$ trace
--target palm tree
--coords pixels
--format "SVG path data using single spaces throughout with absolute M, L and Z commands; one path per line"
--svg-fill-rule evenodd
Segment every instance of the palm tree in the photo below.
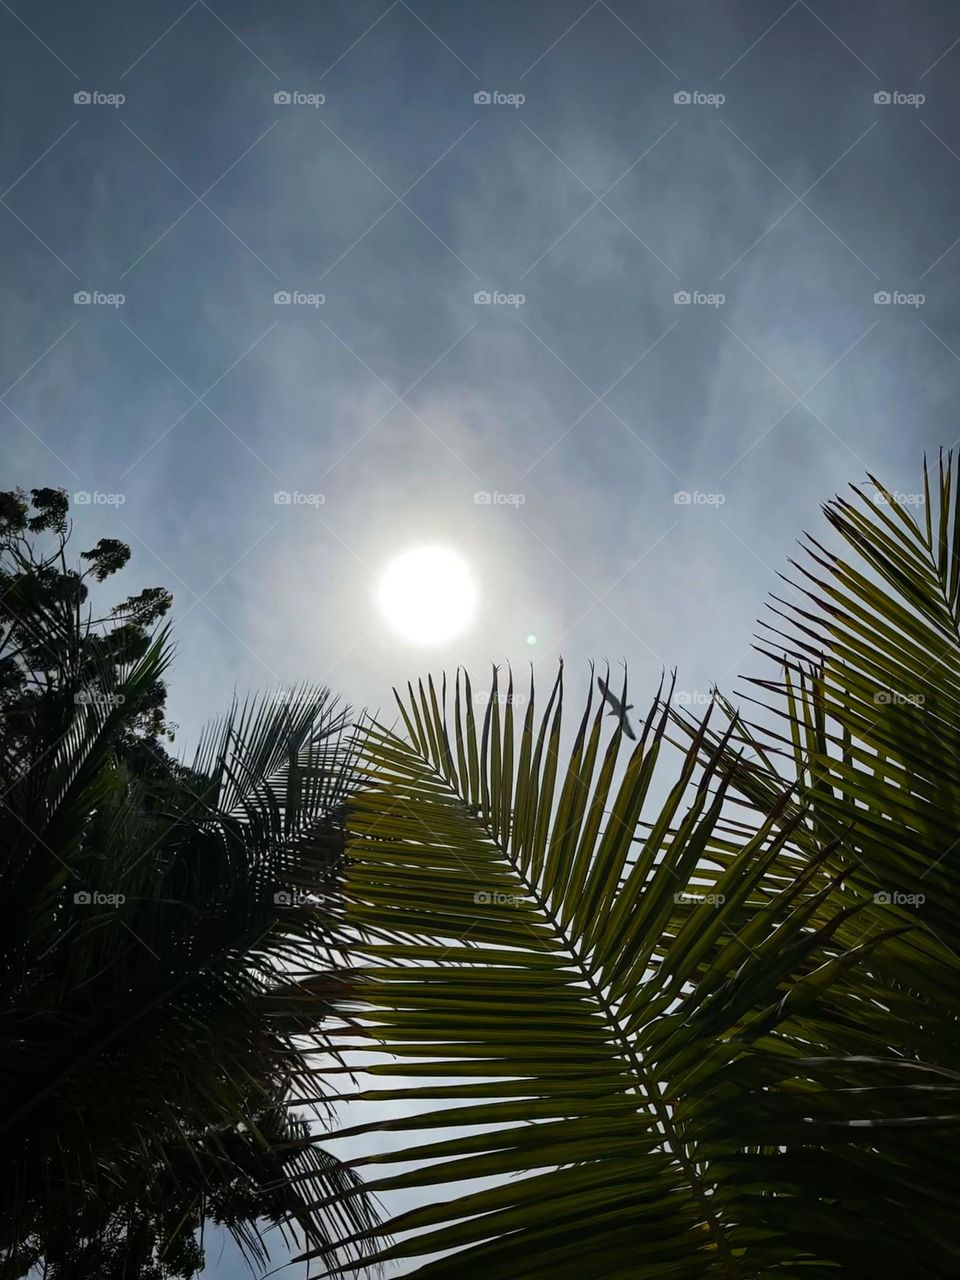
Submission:
M 373 1225 L 375 1211 L 353 1172 L 317 1145 L 329 1118 L 328 1087 L 317 1055 L 335 1053 L 327 1028 L 332 1009 L 348 1009 L 352 988 L 343 963 L 335 907 L 344 846 L 338 811 L 355 775 L 347 712 L 323 689 L 307 687 L 237 705 L 206 733 L 191 769 L 176 766 L 162 752 L 145 765 L 171 647 L 165 630 L 151 640 L 126 623 L 118 642 L 92 643 L 80 607 L 79 578 L 34 561 L 17 532 L 0 630 L 13 659 L 4 658 L 4 715 L 0 719 L 0 1070 L 0 1276 L 18 1278 L 37 1265 L 53 1280 L 111 1280 L 194 1275 L 201 1257 L 194 1234 L 210 1219 L 228 1227 L 255 1264 L 268 1261 L 264 1226 L 277 1226 L 292 1244 L 327 1249 L 335 1259 L 352 1256 L 342 1240 Z
M 377 1167 L 374 1192 L 427 1188 L 425 1204 L 390 1221 L 393 1245 L 373 1227 L 357 1235 L 370 1260 L 399 1260 L 430 1279 L 598 1277 L 920 1277 L 938 1280 L 960 1273 L 954 1214 L 960 1183 L 960 743 L 960 512 L 956 468 L 949 456 L 925 483 L 924 521 L 875 481 L 879 502 L 857 491 L 824 509 L 846 551 L 810 541 L 793 603 L 773 600 L 773 644 L 761 642 L 777 673 L 759 682 L 764 710 L 747 721 L 720 697 L 701 722 L 680 713 L 660 687 L 626 756 L 622 722 L 610 723 L 590 694 L 569 743 L 563 732 L 563 669 L 541 711 L 532 680 L 520 722 L 511 675 L 504 700 L 496 671 L 481 724 L 467 675 L 398 695 L 405 733 L 368 723 L 361 737 L 366 787 L 350 799 L 346 918 L 362 955 L 365 1010 L 348 1046 L 378 1058 L 357 1098 L 396 1106 L 397 1115 L 345 1131 L 370 1143 L 374 1132 L 408 1132 L 404 1147 L 354 1162 Z
M 320 1149 L 306 1120 L 329 1111 L 314 1056 L 330 1050 L 323 1022 L 350 994 L 324 904 L 335 895 L 342 836 L 332 815 L 351 776 L 341 736 L 348 719 L 324 690 L 302 689 L 280 703 L 268 698 L 234 709 L 207 738 L 193 766 L 194 788 L 166 786 L 160 810 L 143 783 L 123 774 L 111 752 L 120 716 L 136 712 L 138 693 L 163 667 L 162 637 L 105 701 L 90 701 L 51 733 L 42 765 L 21 772 L 0 809 L 4 905 L 0 1030 L 3 1040 L 0 1182 L 6 1213 L 0 1240 L 7 1250 L 7 1274 L 21 1275 L 13 1259 L 45 1258 L 57 1277 L 109 1274 L 77 1261 L 79 1235 L 97 1256 L 124 1222 L 117 1275 L 132 1275 L 130 1249 L 172 1243 L 210 1218 L 226 1222 L 257 1263 L 268 1259 L 257 1221 L 266 1217 L 327 1248 L 372 1219 L 367 1199 L 341 1195 L 358 1189 L 357 1178 Z M 324 1212 L 311 1208 L 312 1199 L 334 1199 Z M 160 1220 L 168 1224 L 169 1238 L 156 1239 Z

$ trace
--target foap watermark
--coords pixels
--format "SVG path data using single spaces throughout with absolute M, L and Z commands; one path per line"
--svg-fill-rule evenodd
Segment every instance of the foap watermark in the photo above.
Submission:
M 897 491 L 886 493 L 878 491 L 872 497 L 873 502 L 878 506 L 893 505 L 903 507 L 920 506 L 925 504 L 925 496 L 921 493 L 908 493 Z
M 317 308 L 325 304 L 325 295 L 321 293 L 311 292 L 279 290 L 274 293 L 273 300 L 275 305 L 305 306 Z
M 525 705 L 527 701 L 527 695 L 520 693 L 509 693 L 498 691 L 495 695 L 491 691 L 479 690 L 472 695 L 472 702 L 478 706 L 496 705 L 500 706 Z
M 125 895 L 118 893 L 104 893 L 100 891 L 80 890 L 73 893 L 73 900 L 76 905 L 109 906 L 118 907 L 126 901 Z
M 698 91 L 678 91 L 673 94 L 673 101 L 675 105 L 694 105 L 718 108 L 725 103 L 727 97 L 722 93 L 706 93 Z
M 309 106 L 315 109 L 325 104 L 326 100 L 324 93 L 307 92 L 296 90 L 275 91 L 272 98 L 275 105 Z
M 75 705 L 83 706 L 119 707 L 125 703 L 125 695 L 96 690 L 80 690 L 74 696 Z
M 927 900 L 923 893 L 904 893 L 900 891 L 885 891 L 881 890 L 873 894 L 873 901 L 879 905 L 891 905 L 917 907 L 921 905 Z
M 526 96 L 521 93 L 505 93 L 498 91 L 490 91 L 484 90 L 473 93 L 473 101 L 475 105 L 502 105 L 518 108 L 526 102 Z
M 273 901 L 276 906 L 287 907 L 298 907 L 306 905 L 316 905 L 320 899 L 301 889 L 290 888 L 276 891 L 273 895 Z
M 725 304 L 726 299 L 723 293 L 707 293 L 699 291 L 690 291 L 682 290 L 674 292 L 673 299 L 675 305 L 689 305 L 708 306 L 717 308 Z
M 325 495 L 321 493 L 305 493 L 298 491 L 276 491 L 273 496 L 274 505 L 295 506 L 307 506 L 318 507 L 325 504 Z
M 724 505 L 727 497 L 722 493 L 708 493 L 697 491 L 679 491 L 673 494 L 673 501 L 675 505 L 711 506 L 718 507 Z
M 685 706 L 706 706 L 712 704 L 715 700 L 715 695 L 712 693 L 706 693 L 699 691 L 679 690 L 674 693 L 674 700 L 677 704 Z
M 873 701 L 875 705 L 882 706 L 890 705 L 895 706 L 907 706 L 922 707 L 925 703 L 925 695 L 917 694 L 909 694 L 894 690 L 880 690 L 874 694 Z
M 77 491 L 71 496 L 75 505 L 114 506 L 118 507 L 124 505 L 127 497 L 121 493 L 102 493 L 98 491 L 91 492 L 87 491 Z
M 516 308 L 523 306 L 527 298 L 521 293 L 507 293 L 499 291 L 480 290 L 474 293 L 473 300 L 475 305 L 510 306 Z
M 110 106 L 116 109 L 125 104 L 126 98 L 123 93 L 107 93 L 100 91 L 76 91 L 73 96 L 74 105 Z
M 711 892 L 707 893 L 701 893 L 690 890 L 683 890 L 674 893 L 674 903 L 680 905 L 699 905 L 704 904 L 714 906 L 721 906 L 725 901 L 725 895 Z
M 906 93 L 898 91 L 876 91 L 873 95 L 873 101 L 875 105 L 903 105 L 918 108 L 924 104 L 927 97 L 921 93 Z
M 502 493 L 498 491 L 476 491 L 473 496 L 473 501 L 477 505 L 512 506 L 518 507 L 525 504 L 525 494 L 519 493 Z
M 926 298 L 923 293 L 909 293 L 905 292 L 880 290 L 874 293 L 873 300 L 875 305 L 891 305 L 908 306 L 917 308 L 925 304 Z
M 478 905 L 511 906 L 519 905 L 525 901 L 523 894 L 514 894 L 497 891 L 478 891 L 473 896 L 474 903 Z
M 117 308 L 123 306 L 126 300 L 125 293 L 108 293 L 94 290 L 90 291 L 82 290 L 74 293 L 73 298 L 74 305 L 107 306 Z

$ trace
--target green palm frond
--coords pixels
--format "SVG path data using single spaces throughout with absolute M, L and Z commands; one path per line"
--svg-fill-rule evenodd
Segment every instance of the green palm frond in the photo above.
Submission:
M 346 918 L 359 940 L 365 1013 L 348 1046 L 377 1057 L 363 1100 L 400 1105 L 401 1117 L 349 1129 L 352 1136 L 399 1130 L 411 1134 L 406 1148 L 355 1162 L 387 1168 L 370 1186 L 381 1193 L 435 1186 L 430 1203 L 390 1222 L 397 1243 L 380 1247 L 375 1231 L 363 1235 L 375 1261 L 433 1257 L 416 1271 L 430 1277 L 662 1276 L 877 1275 L 899 1267 L 930 1278 L 952 1275 L 960 1259 L 949 1221 L 960 1168 L 949 1164 L 933 1197 L 917 1133 L 928 1120 L 957 1125 L 956 1076 L 895 1050 L 905 1014 L 870 965 L 900 938 L 897 922 L 847 941 L 867 904 L 842 886 L 849 859 L 839 840 L 820 840 L 784 783 L 760 818 L 731 837 L 726 813 L 735 724 L 712 742 L 708 715 L 673 770 L 663 758 L 669 716 L 657 696 L 625 759 L 622 723 L 605 719 L 591 692 L 568 749 L 564 744 L 562 670 L 541 713 L 531 684 L 521 724 L 511 677 L 504 699 L 496 677 L 480 724 L 468 676 L 438 690 L 432 680 L 398 700 L 408 739 L 373 723 L 361 742 L 367 783 L 350 801 Z M 393 1174 L 388 1166 L 412 1162 L 417 1168 Z M 479 1191 L 457 1184 L 495 1179 Z
M 873 500 L 855 487 L 823 508 L 840 545 L 832 550 L 810 537 L 789 581 L 799 595 L 796 601 L 773 600 L 774 622 L 766 626 L 781 648 L 762 645 L 779 672 L 751 681 L 757 693 L 752 725 L 740 721 L 734 735 L 739 758 L 727 749 L 724 769 L 745 804 L 762 814 L 775 787 L 791 786 L 787 815 L 805 806 L 808 816 L 793 834 L 798 854 L 822 841 L 841 840 L 849 861 L 847 888 L 868 903 L 856 929 L 875 931 L 897 926 L 905 932 L 873 962 L 893 998 L 904 989 L 915 1010 L 904 1040 L 927 1060 L 955 1070 L 960 1062 L 960 916 L 960 747 L 956 730 L 960 717 L 960 505 L 955 458 L 942 455 L 933 476 L 925 465 L 921 492 L 904 499 L 871 476 Z

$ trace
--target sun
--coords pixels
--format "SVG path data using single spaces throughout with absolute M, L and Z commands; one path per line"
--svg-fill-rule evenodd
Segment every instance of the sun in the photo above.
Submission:
M 381 612 L 392 629 L 411 642 L 424 645 L 440 644 L 463 632 L 475 616 L 478 597 L 477 585 L 467 562 L 458 552 L 446 547 L 433 545 L 414 548 L 399 555 L 388 564 L 379 582 L 377 596 Z

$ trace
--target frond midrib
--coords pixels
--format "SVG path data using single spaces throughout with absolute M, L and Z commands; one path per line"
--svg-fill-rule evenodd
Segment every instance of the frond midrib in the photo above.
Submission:
M 623 1027 L 620 1015 L 595 980 L 586 958 L 561 924 L 536 885 L 522 870 L 509 847 L 498 838 L 480 804 L 471 804 L 460 794 L 458 780 L 444 775 L 418 745 L 404 744 L 462 807 L 467 817 L 474 820 L 507 863 L 554 932 L 560 945 L 572 959 L 571 966 L 586 985 L 606 1021 L 616 1045 L 616 1052 L 633 1073 L 645 1103 L 662 1127 L 664 1150 L 682 1171 L 723 1261 L 730 1280 L 740 1280 L 741 1274 L 725 1232 L 710 1205 L 711 1187 L 707 1187 L 698 1175 L 693 1161 L 675 1127 L 663 1096 L 641 1059 L 635 1046 Z

